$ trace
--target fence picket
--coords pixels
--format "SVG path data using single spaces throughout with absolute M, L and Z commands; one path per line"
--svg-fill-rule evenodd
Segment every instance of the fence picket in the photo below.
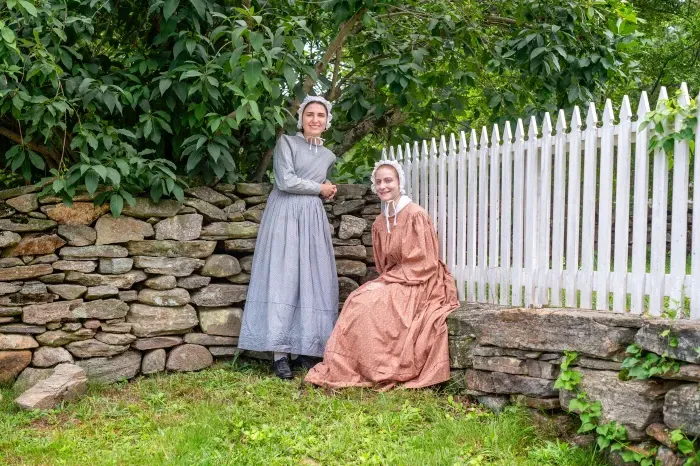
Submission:
M 478 215 L 477 219 L 478 231 L 478 256 L 477 273 L 478 281 L 477 286 L 479 301 L 487 302 L 486 289 L 486 281 L 488 250 L 488 239 L 487 235 L 488 229 L 488 168 L 489 164 L 488 155 L 488 135 L 485 127 L 483 127 L 479 144 L 479 162 L 478 201 Z
M 691 285 L 692 292 L 690 306 L 690 318 L 700 320 L 700 161 L 700 110 L 698 113 L 698 122 L 695 129 L 694 175 L 693 200 L 693 224 L 691 254 Z M 700 94 L 695 100 L 700 103 Z
M 440 252 L 440 256 L 443 262 L 447 262 L 447 189 L 447 175 L 446 171 L 447 157 L 447 149 L 444 135 L 440 138 L 439 155 L 437 162 L 438 181 L 437 186 L 437 217 L 438 239 Z
M 467 256 L 467 272 L 466 276 L 467 296 L 467 301 L 474 301 L 476 297 L 475 281 L 477 253 L 477 144 L 476 131 L 472 130 L 469 143 L 468 187 L 469 198 L 468 203 Z
M 522 120 L 518 118 L 516 128 L 513 159 L 514 161 L 514 170 L 513 177 L 514 181 L 513 196 L 513 263 L 512 296 L 512 304 L 516 306 L 523 305 L 523 279 L 524 265 L 523 261 L 524 235 L 524 221 L 525 217 L 524 204 L 525 156 L 524 130 Z
M 449 150 L 447 166 L 447 216 L 448 220 L 447 229 L 447 263 L 451 270 L 455 270 L 456 258 L 456 235 L 458 219 L 457 215 L 456 182 L 457 177 L 456 168 L 457 151 L 454 133 L 450 135 L 448 151 Z
M 500 135 L 498 125 L 494 125 L 491 138 L 491 154 L 489 160 L 490 167 L 489 182 L 489 206 L 490 210 L 489 217 L 489 230 L 488 251 L 489 257 L 488 272 L 489 302 L 494 303 L 498 303 L 498 291 L 499 243 L 500 219 L 500 152 L 501 148 L 500 139 Z
M 564 260 L 565 208 L 565 186 L 566 174 L 565 170 L 566 162 L 566 118 L 563 110 L 560 110 L 557 118 L 556 131 L 554 145 L 555 156 L 553 177 L 554 181 L 552 227 L 552 262 L 550 274 L 551 294 L 551 305 L 556 306 L 562 306 L 562 280 Z
M 612 103 L 608 98 L 605 105 L 603 115 L 603 125 L 601 129 L 600 148 L 600 171 L 598 213 L 597 268 L 598 273 L 595 285 L 596 295 L 596 310 L 608 310 L 609 289 L 610 279 L 611 245 L 612 211 L 614 144 L 614 119 Z
M 465 133 L 461 131 L 460 136 L 458 158 L 457 164 L 458 176 L 457 188 L 458 192 L 458 212 L 457 217 L 458 221 L 457 244 L 457 274 L 456 278 L 457 284 L 458 296 L 460 300 L 465 300 L 465 269 L 467 262 L 467 145 Z
M 524 256 L 525 264 L 524 285 L 525 289 L 524 296 L 525 306 L 530 307 L 535 303 L 534 294 L 534 276 L 537 259 L 537 244 L 538 194 L 538 171 L 539 153 L 537 141 L 537 125 L 534 116 L 530 120 L 528 132 L 526 163 L 526 179 L 525 185 L 526 195 Z
M 581 252 L 581 267 L 578 275 L 581 307 L 588 309 L 592 309 L 592 285 L 594 265 L 594 245 L 596 192 L 596 166 L 598 139 L 597 116 L 595 106 L 590 103 L 586 121 L 587 128 L 584 132 L 584 151 L 583 200 Z
M 500 298 L 499 303 L 507 306 L 510 302 L 511 289 L 510 291 L 510 275 L 509 271 L 512 270 L 511 250 L 512 238 L 511 234 L 512 210 L 512 183 L 513 179 L 512 172 L 512 136 L 510 123 L 506 122 L 504 127 L 502 151 L 502 166 L 501 170 L 502 176 L 501 193 L 501 225 L 500 286 Z
M 534 295 L 535 301 L 535 307 L 541 307 L 549 303 L 549 272 L 551 217 L 552 165 L 552 147 L 553 143 L 551 117 L 547 111 L 544 117 L 542 126 L 540 174 L 538 184 L 538 199 L 539 197 L 537 228 L 537 255 L 535 265 L 536 275 Z
M 578 306 L 577 289 L 579 262 L 581 195 L 581 120 L 579 107 L 575 106 L 573 112 L 571 122 L 571 132 L 569 136 L 569 144 L 570 156 L 568 174 L 567 208 L 566 261 L 566 306 Z

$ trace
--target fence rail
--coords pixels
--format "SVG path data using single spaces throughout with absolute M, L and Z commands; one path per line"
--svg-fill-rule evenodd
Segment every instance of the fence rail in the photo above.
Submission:
M 476 131 L 389 148 L 387 156 L 400 162 L 405 170 L 408 194 L 429 212 L 437 229 L 442 257 L 456 278 L 460 299 L 529 307 L 558 306 L 661 315 L 672 311 L 689 318 L 700 319 L 700 163 L 692 163 L 688 141 L 676 140 L 671 171 L 666 154 L 658 148 L 649 154 L 650 129 L 639 130 L 639 124 L 650 111 L 647 95 L 642 93 L 634 121 L 628 96 L 623 97 L 616 123 L 612 102 L 606 101 L 599 126 L 597 108 L 590 103 L 583 123 L 578 106 L 573 109 L 568 127 L 564 110 L 560 110 L 554 128 L 549 113 L 545 114 L 540 131 L 533 116 L 526 130 L 522 119 L 515 123 L 515 132 L 508 121 L 502 128 L 494 124 L 490 134 L 484 126 L 478 138 Z M 688 88 L 683 84 L 678 98 L 681 106 L 690 103 Z M 700 151 L 700 127 L 696 127 L 694 159 Z M 668 99 L 667 89 L 661 88 L 658 101 Z

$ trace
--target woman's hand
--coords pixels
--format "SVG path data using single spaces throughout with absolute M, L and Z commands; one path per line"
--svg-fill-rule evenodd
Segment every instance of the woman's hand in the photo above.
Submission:
M 335 195 L 337 191 L 337 187 L 330 182 L 331 181 L 325 181 L 321 186 L 320 191 L 320 195 L 324 198 L 330 200 L 332 200 Z

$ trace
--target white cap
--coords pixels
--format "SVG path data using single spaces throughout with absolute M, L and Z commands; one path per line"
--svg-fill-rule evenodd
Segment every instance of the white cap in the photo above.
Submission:
M 331 103 L 324 98 L 320 96 L 312 96 L 308 95 L 301 103 L 297 113 L 298 115 L 298 121 L 297 128 L 302 129 L 303 127 L 302 118 L 305 107 L 309 104 L 315 102 L 323 104 L 326 108 L 327 111 L 326 130 L 330 128 L 331 124 L 332 116 L 331 111 L 332 107 Z
M 377 169 L 382 166 L 388 165 L 393 167 L 397 171 L 399 178 L 400 194 L 405 195 L 405 177 L 403 169 L 397 161 L 393 160 L 381 160 L 376 162 L 373 170 L 371 176 L 371 188 L 372 192 L 376 193 L 376 189 L 375 176 Z

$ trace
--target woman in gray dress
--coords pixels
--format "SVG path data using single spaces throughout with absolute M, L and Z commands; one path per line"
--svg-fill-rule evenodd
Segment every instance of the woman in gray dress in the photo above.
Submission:
M 298 128 L 302 130 L 294 136 L 283 135 L 276 145 L 273 156 L 274 188 L 268 199 L 263 215 L 256 244 L 249 288 L 238 347 L 247 350 L 274 352 L 273 369 L 278 377 L 285 379 L 292 378 L 289 353 L 299 355 L 295 362 L 308 369 L 321 357 L 338 316 L 338 286 L 334 254 L 329 225 L 321 198 L 331 199 L 335 194 L 337 188 L 328 181 L 328 175 L 335 161 L 335 155 L 323 145 L 322 133 L 331 126 L 331 104 L 321 97 L 309 96 L 302 103 L 299 110 Z

